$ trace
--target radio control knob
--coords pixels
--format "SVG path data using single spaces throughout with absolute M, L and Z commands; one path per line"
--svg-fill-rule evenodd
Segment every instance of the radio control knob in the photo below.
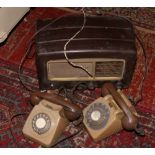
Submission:
M 32 127 L 35 132 L 39 134 L 42 134 L 48 131 L 51 125 L 51 123 L 50 119 L 48 115 L 44 113 L 40 113 L 36 115 L 33 117 L 32 123 Z

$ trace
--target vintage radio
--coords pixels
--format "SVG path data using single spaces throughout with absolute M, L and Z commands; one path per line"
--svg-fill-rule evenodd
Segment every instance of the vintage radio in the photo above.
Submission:
M 91 76 L 85 71 L 79 67 L 75 67 L 68 63 L 64 54 L 64 46 L 67 41 L 79 30 L 83 24 L 83 16 L 67 16 L 58 20 L 49 26 L 45 26 L 53 20 L 38 21 L 37 30 L 43 29 L 37 34 L 36 39 L 36 54 L 37 52 L 36 60 L 40 89 L 58 88 L 61 86 L 67 87 L 71 87 L 80 82 L 85 83 L 89 86 L 93 84 L 93 86 L 99 86 L 105 81 L 113 81 L 114 83 L 118 83 L 122 85 L 122 87 L 127 87 L 131 81 L 136 61 L 136 56 L 135 39 L 134 32 L 132 24 L 128 21 L 122 18 L 118 17 L 103 17 L 99 16 L 95 17 L 86 17 L 86 22 L 83 30 L 68 44 L 66 52 L 69 60 L 75 64 L 82 66 L 85 69 L 91 74 Z

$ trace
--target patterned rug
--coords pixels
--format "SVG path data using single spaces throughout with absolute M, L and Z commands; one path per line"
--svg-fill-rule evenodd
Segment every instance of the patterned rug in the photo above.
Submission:
M 130 19 L 135 25 L 150 29 L 155 30 L 155 8 L 147 8 L 139 7 L 140 8 L 132 7 L 134 8 L 127 7 L 120 7 L 122 8 L 116 7 L 98 7 L 86 7 L 88 8 L 84 8 L 86 14 L 93 15 L 100 15 L 98 16 L 107 15 L 116 15 L 124 17 Z M 68 8 L 70 11 L 75 12 L 80 10 L 81 8 L 77 7 L 79 8 Z
M 122 131 L 103 140 L 97 143 L 93 142 L 93 141 L 85 129 L 81 130 L 78 134 L 70 138 L 55 146 L 56 147 L 90 147 L 102 147 L 100 148 L 111 147 L 155 147 L 155 96 L 154 98 L 155 90 L 155 73 L 153 72 L 155 67 L 155 35 L 152 31 L 153 27 L 153 23 L 147 21 L 147 18 L 145 22 L 150 25 L 144 28 L 150 28 L 152 32 L 143 30 L 135 30 L 141 40 L 146 50 L 147 55 L 147 59 L 148 73 L 144 83 L 143 100 L 135 107 L 140 115 L 140 124 L 145 131 L 145 137 L 139 137 L 133 132 Z M 31 111 L 32 107 L 29 100 L 29 94 L 20 83 L 18 75 L 18 68 L 19 66 L 14 63 L 11 63 L 8 61 L 0 59 L 0 124 L 0 147 L 39 147 L 39 145 L 25 138 L 22 133 L 22 129 L 25 121 L 27 117 L 26 113 Z M 129 88 L 123 91 L 128 95 L 139 98 L 140 81 L 142 77 L 144 68 L 144 63 L 142 51 L 140 45 L 136 41 L 138 59 L 135 71 L 132 82 Z M 77 100 L 77 104 L 82 108 L 92 102 L 96 98 L 100 95 L 100 89 L 96 89 L 96 91 L 90 91 L 86 90 L 82 92 L 79 91 L 75 93 L 75 99 Z M 22 79 L 26 85 L 34 89 L 38 88 L 37 76 L 35 71 L 30 69 L 24 68 Z M 76 127 L 71 124 L 66 128 L 61 138 L 62 139 L 78 132 L 80 127 Z M 149 14 L 152 18 L 155 12 L 151 11 L 147 11 L 147 9 L 142 11 L 146 13 L 146 16 L 142 16 L 139 18 L 146 18 Z M 135 17 L 133 9 L 127 9 L 131 18 Z M 144 24 L 139 24 L 139 26 L 144 26 Z

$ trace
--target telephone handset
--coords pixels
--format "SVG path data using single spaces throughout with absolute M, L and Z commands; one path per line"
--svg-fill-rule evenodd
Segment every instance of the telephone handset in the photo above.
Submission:
M 122 125 L 124 129 L 129 130 L 136 130 L 138 122 L 138 119 L 136 111 L 134 107 L 129 101 L 124 94 L 120 91 L 116 91 L 116 89 L 113 85 L 112 83 L 105 83 L 102 88 L 102 96 L 104 96 L 108 94 L 112 95 L 114 99 L 119 106 L 123 111 L 125 114 L 123 118 L 122 119 Z
M 42 99 L 44 99 L 50 102 L 52 102 L 63 107 L 64 108 L 64 112 L 66 116 L 66 117 L 69 121 L 73 121 L 79 118 L 82 114 L 82 110 L 77 106 L 70 101 L 70 100 L 63 97 L 57 94 L 59 93 L 55 90 L 49 90 L 46 92 L 38 92 L 40 91 L 32 93 L 31 94 L 31 102 L 33 105 L 37 105 Z
M 66 99 L 58 94 L 57 91 L 51 90 L 50 90 L 46 92 L 35 92 L 31 94 L 31 101 L 34 106 L 25 123 L 23 129 L 23 134 L 34 141 L 40 143 L 42 146 L 49 147 L 55 144 L 61 135 L 64 130 L 69 124 L 70 121 L 73 121 L 79 118 L 82 114 L 82 110 L 77 106 L 73 104 L 70 100 Z

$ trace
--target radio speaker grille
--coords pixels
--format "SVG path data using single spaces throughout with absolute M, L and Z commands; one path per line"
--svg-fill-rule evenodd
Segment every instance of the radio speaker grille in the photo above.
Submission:
M 52 63 L 51 63 L 49 67 L 48 72 L 49 77 L 54 78 L 70 78 L 70 77 L 74 78 L 79 77 L 89 77 L 89 76 L 86 72 L 79 68 L 76 68 L 72 66 L 67 62 L 54 62 Z M 76 62 L 77 65 L 80 65 L 87 69 L 92 75 L 93 73 L 93 64 L 88 62 Z

